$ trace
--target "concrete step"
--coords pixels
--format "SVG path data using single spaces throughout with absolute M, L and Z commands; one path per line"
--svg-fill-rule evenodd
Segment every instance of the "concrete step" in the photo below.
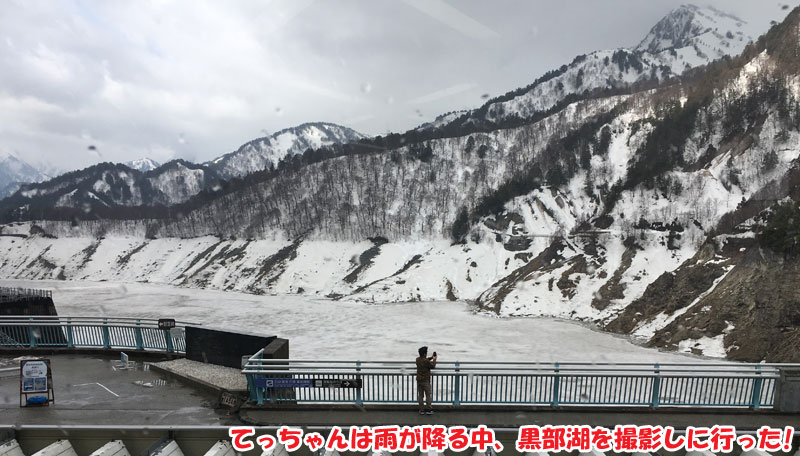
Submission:
M 33 456 L 78 456 L 74 450 L 70 442 L 66 440 L 60 440 L 54 443 L 35 453 Z
M 117 440 L 115 441 L 111 441 L 106 444 L 92 453 L 90 456 L 131 456 L 131 455 L 121 440 Z
M 6 442 L 0 445 L 0 456 L 25 456 L 20 447 L 17 441 L 12 439 L 12 440 Z
M 206 452 L 204 456 L 234 456 L 237 455 L 229 441 L 220 440 L 215 444 Z
M 174 440 L 171 440 L 166 442 L 154 451 L 151 456 L 184 456 L 184 454 L 178 445 Z

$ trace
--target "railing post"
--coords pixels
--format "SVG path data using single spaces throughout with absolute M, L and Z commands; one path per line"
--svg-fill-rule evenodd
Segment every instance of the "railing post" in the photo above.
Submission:
M 138 350 L 143 350 L 143 343 L 142 330 L 140 327 L 140 320 L 136 319 L 136 328 L 134 328 L 135 342 L 137 351 Z
M 762 387 L 762 378 L 760 378 L 761 372 L 761 366 L 755 365 L 755 374 L 756 376 L 753 383 L 753 387 L 751 401 L 751 408 L 755 410 L 760 408 L 760 404 Z
M 103 343 L 103 347 L 107 349 L 111 348 L 110 347 L 110 335 L 107 320 L 107 318 L 104 318 L 103 321 L 102 331 Z
M 33 317 L 28 318 L 31 322 L 29 326 L 28 325 L 29 344 L 30 348 L 35 348 L 37 345 L 37 340 L 34 329 L 33 322 Z
M 362 388 L 356 388 L 356 405 L 360 406 L 363 405 L 362 390 Z M 360 361 L 356 361 L 356 371 L 359 372 L 361 371 L 361 363 Z M 357 374 L 355 379 L 360 379 L 363 377 L 359 374 Z
M 552 400 L 552 407 L 559 407 L 560 385 L 560 376 L 558 375 L 559 371 L 559 363 L 556 362 L 554 365 L 555 366 L 554 371 L 557 374 L 553 377 Z
M 163 331 L 165 338 L 168 353 L 169 352 L 173 352 L 174 348 L 170 330 L 165 329 L 161 331 Z
M 461 401 L 460 400 L 460 395 L 461 389 L 460 380 L 461 376 L 459 372 L 460 372 L 460 363 L 456 360 L 455 367 L 454 392 L 453 406 L 460 406 Z
M 71 317 L 67 317 L 67 326 L 66 330 L 67 334 L 67 347 L 69 348 L 73 348 L 74 346 L 73 328 L 71 324 Z
M 660 404 L 660 385 L 661 381 L 660 374 L 660 365 L 655 363 L 654 368 L 654 373 L 656 374 L 653 378 L 652 390 L 651 397 L 651 407 L 658 408 Z

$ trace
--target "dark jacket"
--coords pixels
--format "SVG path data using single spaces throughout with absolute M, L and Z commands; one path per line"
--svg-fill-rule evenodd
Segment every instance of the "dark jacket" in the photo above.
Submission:
M 436 361 L 432 359 L 420 356 L 416 359 L 416 363 L 417 371 L 416 376 L 417 382 L 429 382 L 431 378 L 431 369 L 435 368 L 436 364 Z

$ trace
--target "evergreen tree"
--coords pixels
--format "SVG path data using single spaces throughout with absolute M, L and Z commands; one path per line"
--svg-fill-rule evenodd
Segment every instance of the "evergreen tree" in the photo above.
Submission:
M 766 226 L 760 234 L 758 238 L 761 245 L 786 256 L 800 254 L 800 203 L 792 201 L 775 206 Z
M 465 238 L 469 231 L 470 226 L 469 219 L 469 214 L 466 207 L 462 207 L 452 225 L 451 232 L 451 236 L 454 242 L 458 243 L 463 242 Z

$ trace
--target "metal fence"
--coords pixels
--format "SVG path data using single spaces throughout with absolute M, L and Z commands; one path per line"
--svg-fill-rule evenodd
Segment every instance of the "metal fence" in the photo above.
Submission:
M 564 405 L 739 407 L 755 409 L 772 406 L 781 368 L 799 366 L 783 364 L 689 363 L 642 364 L 638 363 L 558 363 L 438 362 L 432 378 L 433 403 L 455 405 L 539 405 L 556 407 Z M 369 361 L 263 360 L 260 352 L 251 357 L 242 371 L 247 377 L 251 401 L 260 404 L 272 402 L 313 403 L 417 403 L 416 369 L 414 363 L 390 361 Z M 360 384 L 360 388 L 324 387 L 337 384 L 333 380 Z
M 183 324 L 179 323 L 173 330 L 159 329 L 158 320 L 150 319 L 122 318 L 40 316 L 36 317 L 22 316 L 0 316 L 0 348 L 78 348 L 127 349 L 185 353 L 186 347 Z
M 22 300 L 33 300 L 43 298 L 52 298 L 52 290 L 36 289 L 24 288 L 0 287 L 0 303 L 14 302 Z

